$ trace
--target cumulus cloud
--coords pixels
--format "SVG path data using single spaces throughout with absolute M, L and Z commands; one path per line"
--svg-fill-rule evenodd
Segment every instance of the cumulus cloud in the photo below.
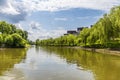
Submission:
M 100 1 L 96 0 L 0 0 L 0 19 L 3 20 L 8 20 L 10 22 L 17 24 L 17 26 L 22 28 L 20 24 L 19 25 L 20 21 L 25 21 L 28 15 L 32 13 L 32 12 L 41 11 L 46 11 L 53 12 L 57 11 L 66 10 L 74 8 L 83 8 L 99 10 L 107 11 L 110 10 L 111 7 L 115 6 L 120 4 L 120 0 L 98 0 Z M 41 39 L 53 37 L 57 37 L 65 33 L 67 31 L 63 29 L 50 30 L 50 31 L 46 29 L 43 28 L 41 24 L 35 22 L 31 22 L 29 26 L 31 28 L 28 30 L 29 36 L 30 34 L 29 38 L 32 39 L 40 38 Z M 67 19 L 68 18 L 59 17 L 57 18 L 56 18 L 53 20 L 66 21 Z M 81 17 L 78 18 L 81 19 Z M 87 16 L 86 19 L 88 18 Z
M 34 22 L 32 21 L 29 26 L 29 30 L 28 31 L 29 35 L 29 39 L 34 40 L 38 39 L 36 38 L 42 39 L 55 38 L 60 36 L 64 34 L 65 32 L 66 34 L 66 30 L 62 28 L 60 28 L 53 30 L 48 30 L 43 28 L 40 23 L 36 22 Z
M 14 0 L 0 0 L 0 13 L 6 14 L 15 15 L 19 14 L 19 12 L 17 10 L 17 8 L 16 10 L 14 6 L 13 8 L 12 1 Z
M 30 32 L 29 35 L 29 39 L 34 41 L 34 40 L 39 39 L 43 40 L 42 39 L 55 38 L 62 36 L 65 32 L 66 34 L 66 30 L 62 29 L 64 30 L 55 29 L 57 30 L 52 30 L 48 31 L 50 30 L 44 30 L 43 28 L 43 31 L 30 31 L 32 32 L 28 31 Z
M 120 1 L 118 0 L 98 0 L 100 1 L 96 0 L 21 0 L 21 5 L 22 3 L 25 9 L 26 7 L 26 10 L 30 10 L 35 11 L 33 10 L 42 11 L 55 11 L 64 10 L 72 8 L 87 8 L 91 9 L 104 10 L 108 10 L 112 7 L 117 5 L 120 4 Z
M 0 0 L 0 19 L 8 20 L 9 21 L 13 23 L 19 23 L 20 21 L 24 21 L 28 15 L 29 14 L 32 12 L 37 11 L 52 11 L 52 12 L 56 11 L 65 10 L 73 8 L 86 8 L 100 10 L 108 11 L 111 7 L 115 6 L 120 4 L 120 0 L 98 0 L 100 1 L 96 0 Z M 64 20 L 64 21 L 67 19 L 63 18 L 65 19 L 61 18 L 56 18 L 56 20 Z
M 14 15 L 8 14 L 6 14 L 0 13 L 0 19 L 9 21 L 10 22 L 15 23 L 19 23 L 20 21 L 24 21 L 26 18 L 28 14 L 26 12 L 22 12 L 19 14 Z
M 19 3 L 15 0 L 0 0 L 0 19 L 9 21 L 10 22 L 15 23 L 19 23 L 21 21 L 25 20 L 25 19 L 28 14 L 28 12 L 27 12 L 23 9 L 21 8 L 22 4 L 21 6 L 17 5 Z
M 20 23 L 16 23 L 15 26 L 19 29 L 23 30 L 23 28 Z
M 37 22 L 31 21 L 29 25 L 31 29 L 40 30 L 42 29 L 41 26 L 42 25 Z

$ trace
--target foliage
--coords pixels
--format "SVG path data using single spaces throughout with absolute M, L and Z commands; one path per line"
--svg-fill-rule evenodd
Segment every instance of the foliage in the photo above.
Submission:
M 10 24 L 4 21 L 0 21 L 0 46 L 4 44 L 6 48 L 7 47 L 25 47 L 27 43 L 27 39 L 28 35 L 27 31 L 24 31 L 20 29 L 16 28 L 16 26 L 12 24 Z
M 0 47 L 3 42 L 3 37 L 0 33 Z
M 74 35 L 67 35 L 57 38 L 53 39 L 41 40 L 36 40 L 36 44 L 39 45 L 60 46 L 79 46 L 90 47 L 105 48 L 117 48 L 115 47 L 119 48 L 120 47 L 119 43 L 120 45 L 120 6 L 118 6 L 113 8 L 112 8 L 110 12 L 111 13 L 105 14 L 104 15 L 104 16 L 97 21 L 91 28 L 84 28 L 81 32 L 80 30 L 80 34 L 76 36 Z
M 41 45 L 54 46 L 75 46 L 76 44 L 76 40 L 75 42 L 76 36 L 69 34 L 71 35 L 66 36 L 62 36 L 58 38 L 52 39 L 52 38 L 45 40 L 41 40 L 37 39 L 36 41 L 36 45 Z
M 5 38 L 5 42 L 7 46 L 12 46 L 13 44 L 13 37 L 10 35 L 9 35 Z

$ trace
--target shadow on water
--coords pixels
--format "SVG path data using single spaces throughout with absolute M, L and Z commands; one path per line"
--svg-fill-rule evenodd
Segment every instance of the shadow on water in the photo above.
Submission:
M 7 48 L 9 49 L 1 49 L 0 52 L 0 75 L 2 75 L 5 71 L 9 71 L 10 69 L 14 67 L 15 64 L 19 63 L 23 60 L 25 59 L 26 55 L 26 49 L 17 49 L 19 48 L 15 49 Z
M 86 51 L 79 49 L 68 48 L 52 47 L 36 47 L 36 48 L 39 52 L 39 48 L 43 50 L 48 52 L 50 54 L 55 54 L 59 56 L 60 58 L 65 59 L 68 64 L 76 64 L 78 67 L 78 69 L 82 69 L 86 71 L 89 70 L 93 72 L 94 74 L 95 80 L 120 80 L 120 57 L 116 56 L 109 55 L 105 54 L 95 53 L 87 51 Z

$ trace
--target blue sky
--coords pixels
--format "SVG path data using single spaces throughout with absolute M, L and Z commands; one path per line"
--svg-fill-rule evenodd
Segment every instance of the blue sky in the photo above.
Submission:
M 52 30 L 50 29 L 56 29 L 60 27 L 63 27 L 65 29 L 76 29 L 77 27 L 88 26 L 91 24 L 95 23 L 99 18 L 100 17 L 103 15 L 100 15 L 104 13 L 104 11 L 94 10 L 88 9 L 84 9 L 74 8 L 76 9 L 62 10 L 64 11 L 50 12 L 41 12 L 43 11 L 33 13 L 31 16 L 32 17 L 27 18 L 30 20 L 34 19 L 35 22 L 40 22 L 44 27 L 45 28 Z
M 5 20 L 9 22 L 10 23 L 14 24 L 19 28 L 25 30 L 27 30 L 29 33 L 29 39 L 34 40 L 38 38 L 40 39 L 44 39 L 52 37 L 58 37 L 64 34 L 68 30 L 74 30 L 78 27 L 88 27 L 96 22 L 104 14 L 109 12 L 110 8 L 112 8 L 112 7 L 120 4 L 120 0 L 99 0 L 101 1 L 95 0 L 56 0 L 0 0 L 0 20 Z

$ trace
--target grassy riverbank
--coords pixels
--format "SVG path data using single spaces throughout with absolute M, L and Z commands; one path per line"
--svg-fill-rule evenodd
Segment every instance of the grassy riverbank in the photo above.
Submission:
M 105 54 L 113 55 L 117 56 L 120 56 L 120 49 L 115 49 L 103 48 L 89 48 L 77 47 L 67 47 L 70 48 L 81 49 L 94 52 Z

